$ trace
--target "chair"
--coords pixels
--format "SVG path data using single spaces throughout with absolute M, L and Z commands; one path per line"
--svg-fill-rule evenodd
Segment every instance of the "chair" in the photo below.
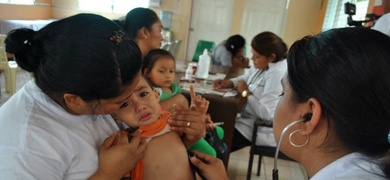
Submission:
M 210 52 L 212 51 L 215 45 L 215 43 L 211 41 L 199 40 L 197 44 L 195 52 L 193 56 L 192 60 L 197 62 L 199 60 L 199 56 L 202 54 L 203 54 L 204 49 L 206 49 Z
M 15 61 L 8 61 L 7 54 L 5 50 L 5 46 L 4 41 L 6 37 L 6 35 L 4 35 L 0 34 L 0 70 L 4 70 L 5 84 L 6 93 L 14 94 L 16 91 L 16 71 L 20 69 Z
M 254 123 L 252 137 L 252 143 L 250 149 L 250 154 L 248 166 L 247 175 L 247 180 L 251 180 L 252 167 L 254 155 L 258 155 L 259 157 L 257 171 L 257 176 L 260 176 L 261 165 L 263 156 L 272 157 L 273 159 L 274 155 L 275 157 L 276 147 L 266 146 L 260 146 L 256 145 L 256 141 L 258 128 L 262 126 L 265 127 L 273 127 L 273 122 L 271 121 L 266 121 L 261 119 L 257 119 Z M 279 152 L 279 154 L 278 159 L 282 159 L 286 160 L 295 161 L 281 152 Z

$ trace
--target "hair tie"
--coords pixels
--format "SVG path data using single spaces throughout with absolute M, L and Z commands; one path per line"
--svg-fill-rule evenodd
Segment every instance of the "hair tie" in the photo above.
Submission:
M 108 39 L 112 41 L 113 41 L 118 45 L 122 42 L 124 37 L 125 37 L 125 33 L 121 30 L 117 30 L 119 31 L 114 31 L 114 35 L 113 35 Z
M 26 45 L 30 46 L 31 44 L 31 42 L 27 39 L 23 41 L 23 44 Z
M 231 49 L 234 49 L 234 45 L 230 45 Z

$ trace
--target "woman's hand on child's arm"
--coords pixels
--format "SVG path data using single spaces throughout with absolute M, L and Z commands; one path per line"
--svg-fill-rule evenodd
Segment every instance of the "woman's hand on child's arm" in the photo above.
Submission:
M 200 95 L 196 95 L 195 91 L 193 86 L 191 84 L 190 89 L 191 103 L 190 108 L 194 110 L 198 111 L 205 114 L 207 112 L 209 105 L 209 101 L 204 98 Z
M 167 121 L 170 125 L 172 131 L 179 132 L 183 133 L 183 142 L 186 147 L 189 147 L 198 141 L 205 136 L 206 131 L 205 130 L 205 114 L 201 113 L 201 112 L 190 109 L 184 108 L 178 105 L 174 105 L 175 110 L 171 117 L 171 119 Z
M 140 130 L 137 130 L 133 135 L 133 137 L 129 143 L 127 132 L 122 131 L 118 132 L 112 135 L 106 139 L 103 143 L 101 148 L 99 152 L 99 169 L 88 179 L 119 179 L 121 178 L 132 169 L 134 168 L 136 163 L 142 158 L 146 149 L 146 140 L 142 139 L 140 134 Z
M 183 133 L 183 142 L 186 147 L 189 147 L 194 144 L 202 138 L 205 137 L 206 132 L 205 123 L 206 118 L 205 114 L 208 109 L 209 103 L 206 99 L 199 95 L 196 95 L 193 86 L 190 86 L 191 105 L 189 110 L 178 104 L 173 107 L 174 109 L 171 119 L 167 122 L 171 125 L 171 131 L 179 132 Z

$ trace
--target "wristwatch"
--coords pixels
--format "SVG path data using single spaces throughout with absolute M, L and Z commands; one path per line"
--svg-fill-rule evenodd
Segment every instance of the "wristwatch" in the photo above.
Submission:
M 245 90 L 241 92 L 241 96 L 244 97 L 246 97 L 250 95 L 250 92 L 247 90 Z

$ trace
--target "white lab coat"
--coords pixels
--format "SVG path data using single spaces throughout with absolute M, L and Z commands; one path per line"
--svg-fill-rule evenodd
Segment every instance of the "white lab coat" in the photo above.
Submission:
M 377 160 L 369 158 L 359 153 L 352 153 L 342 157 L 328 165 L 315 174 L 310 180 L 369 180 L 385 180 L 384 174 L 380 168 L 377 164 Z
M 7 101 L 0 109 L 0 179 L 35 179 L 39 180 L 44 179 L 56 180 L 65 179 L 86 179 L 94 173 L 98 167 L 98 151 L 104 139 L 119 129 L 113 119 L 108 115 L 75 115 L 71 114 L 65 110 L 40 90 L 33 80 L 30 81 Z
M 381 32 L 389 36 L 390 36 L 390 13 L 388 13 L 380 17 L 372 28 L 373 29 Z
M 236 87 L 238 81 L 243 80 L 248 84 L 252 84 L 249 88 L 252 94 L 248 98 L 248 100 L 242 113 L 241 112 L 241 116 L 236 119 L 235 128 L 246 138 L 251 141 L 254 121 L 258 118 L 261 118 L 265 120 L 273 120 L 275 108 L 280 98 L 282 91 L 281 81 L 283 77 L 287 70 L 287 60 L 282 60 L 276 63 L 270 63 L 268 70 L 264 71 L 258 78 L 255 78 L 259 75 L 255 73 L 259 70 L 257 69 L 252 69 L 243 75 L 239 77 L 231 79 Z M 264 127 L 260 127 L 257 133 L 258 133 L 256 144 L 261 145 L 276 146 L 272 128 Z

